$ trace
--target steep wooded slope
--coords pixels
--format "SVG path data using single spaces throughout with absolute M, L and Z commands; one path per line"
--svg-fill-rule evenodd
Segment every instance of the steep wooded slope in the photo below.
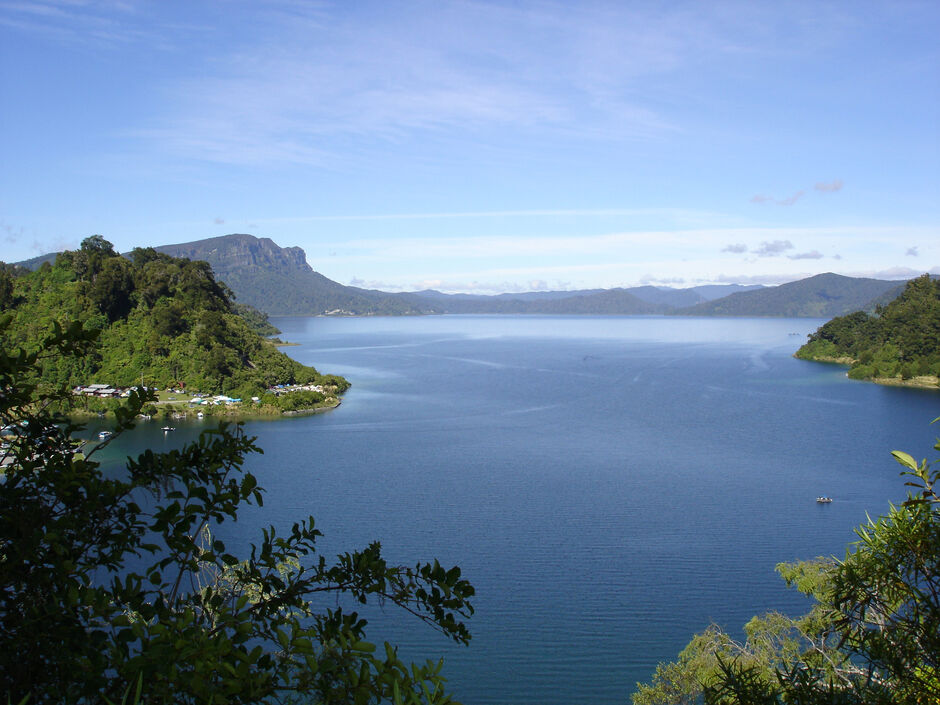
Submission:
M 345 380 L 320 375 L 316 370 L 290 359 L 252 329 L 252 325 L 236 313 L 225 286 L 218 282 L 206 262 L 174 258 L 149 248 L 134 250 L 128 258 L 117 254 L 108 242 L 97 236 L 87 239 L 80 250 L 60 253 L 52 267 L 47 263 L 34 272 L 6 279 L 12 285 L 0 293 L 0 307 L 10 319 L 2 340 L 4 350 L 33 346 L 57 324 L 80 319 L 86 328 L 100 331 L 96 347 L 91 353 L 77 358 L 54 358 L 43 366 L 42 375 L 46 381 L 73 386 L 97 383 L 126 387 L 139 384 L 162 387 L 179 384 L 206 392 L 238 392 L 233 396 L 250 396 L 275 383 L 322 382 L 345 388 Z

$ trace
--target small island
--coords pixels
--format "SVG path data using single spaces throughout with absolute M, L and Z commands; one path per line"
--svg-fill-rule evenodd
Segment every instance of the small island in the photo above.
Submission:
M 809 336 L 809 340 L 794 355 L 799 359 L 848 365 L 848 377 L 882 384 L 936 389 L 940 388 L 940 282 L 926 274 L 908 282 L 903 292 L 888 304 L 876 306 L 872 313 L 861 311 L 834 318 Z
M 127 255 L 119 255 L 103 237 L 88 237 L 77 251 L 65 251 L 33 272 L 0 263 L 0 337 L 5 351 L 32 350 L 68 325 L 77 325 L 89 340 L 81 356 L 52 357 L 42 362 L 39 384 L 72 392 L 63 396 L 63 411 L 80 416 L 113 413 L 135 389 L 156 393 L 156 400 L 140 410 L 147 417 L 176 418 L 191 416 L 236 418 L 322 412 L 336 407 L 350 383 L 340 376 L 324 374 L 289 357 L 277 348 L 284 343 L 269 338 L 279 332 L 262 312 L 242 304 L 235 304 L 229 287 L 218 281 L 208 263 L 172 257 L 149 248 L 137 248 Z

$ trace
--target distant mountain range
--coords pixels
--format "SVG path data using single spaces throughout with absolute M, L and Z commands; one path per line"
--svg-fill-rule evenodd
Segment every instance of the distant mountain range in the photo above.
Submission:
M 432 290 L 407 293 L 391 293 L 342 285 L 311 269 L 300 247 L 281 248 L 270 239 L 244 234 L 234 234 L 186 243 L 158 246 L 153 249 L 177 257 L 208 261 L 219 279 L 235 293 L 237 300 L 272 315 L 414 315 L 448 313 L 569 314 L 615 314 L 626 315 L 661 314 L 698 316 L 831 317 L 886 304 L 903 291 L 904 282 L 849 277 L 828 273 L 773 287 L 730 285 L 707 285 L 682 289 L 649 286 L 589 290 L 510 293 L 496 295 L 446 294 Z M 17 264 L 35 270 L 55 255 L 44 255 Z
M 681 314 L 695 316 L 754 316 L 811 317 L 828 318 L 874 307 L 874 301 L 882 299 L 887 292 L 893 291 L 896 297 L 903 289 L 903 282 L 848 277 L 830 273 L 825 273 L 797 281 L 749 292 L 735 293 L 723 298 L 700 304 L 681 310 Z

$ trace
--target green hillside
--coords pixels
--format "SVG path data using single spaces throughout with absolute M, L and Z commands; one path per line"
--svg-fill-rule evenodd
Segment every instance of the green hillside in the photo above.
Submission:
M 859 379 L 900 380 L 917 380 L 922 384 L 936 384 L 940 373 L 940 281 L 932 279 L 926 274 L 909 282 L 899 296 L 886 305 L 877 307 L 873 315 L 860 311 L 832 319 L 811 335 L 809 341 L 797 351 L 796 356 L 806 360 L 847 362 L 851 364 L 850 377 Z
M 751 291 L 736 293 L 726 297 L 678 310 L 677 314 L 700 316 L 762 316 L 785 317 L 833 317 L 864 309 L 875 299 L 898 287 L 898 282 L 872 279 L 848 277 L 831 273 L 825 273 L 797 281 Z
M 150 248 L 136 248 L 127 258 L 116 253 L 107 241 L 97 235 L 84 241 L 80 250 L 60 253 L 53 265 L 45 264 L 35 271 L 17 276 L 9 266 L 0 271 L 0 310 L 12 318 L 2 340 L 4 350 L 33 346 L 57 324 L 82 319 L 86 328 L 100 331 L 94 351 L 79 358 L 55 358 L 44 363 L 41 376 L 48 382 L 73 386 L 95 384 L 128 387 L 141 384 L 163 388 L 180 385 L 206 393 L 224 393 L 241 398 L 259 395 L 266 388 L 276 384 L 323 384 L 335 392 L 343 391 L 349 384 L 340 377 L 326 376 L 289 358 L 255 331 L 264 325 L 265 317 L 255 314 L 250 322 L 235 312 L 227 286 L 217 281 L 208 263 L 174 258 Z

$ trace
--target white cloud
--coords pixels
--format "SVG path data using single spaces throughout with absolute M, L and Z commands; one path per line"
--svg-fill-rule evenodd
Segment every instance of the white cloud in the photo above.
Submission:
M 775 240 L 773 241 L 763 241 L 758 248 L 754 249 L 753 253 L 759 257 L 775 257 L 790 249 L 793 249 L 794 245 L 788 240 Z
M 754 284 L 759 284 L 767 286 L 772 286 L 799 280 L 815 275 L 815 273 L 802 272 L 800 273 L 774 274 L 748 275 L 720 274 L 702 281 L 706 283 L 741 284 L 743 285 Z
M 922 275 L 926 271 L 899 266 L 880 269 L 874 269 L 850 272 L 846 274 L 849 276 L 894 280 L 904 280 L 913 278 Z M 926 272 L 930 274 L 940 274 L 940 267 L 934 267 Z
M 906 256 L 910 256 L 917 257 L 919 254 L 917 245 L 912 247 L 908 248 L 905 253 Z
M 638 284 L 642 285 L 665 286 L 672 286 L 685 284 L 689 281 L 684 277 L 658 276 L 647 274 L 639 278 Z
M 821 259 L 825 256 L 816 250 L 807 252 L 794 254 L 795 255 L 788 255 L 787 258 L 792 260 L 809 259 Z
M 737 253 L 745 253 L 748 249 L 746 245 L 742 243 L 738 243 L 736 244 L 729 244 L 722 249 L 722 252 Z
M 473 279 L 468 280 L 460 279 L 429 278 L 402 283 L 379 280 L 367 280 L 359 278 L 354 278 L 349 281 L 349 285 L 361 288 L 374 289 L 395 293 L 421 291 L 431 289 L 446 293 L 468 293 L 486 295 L 493 295 L 503 293 L 523 293 L 535 291 L 564 291 L 570 289 L 570 282 L 558 280 L 552 283 L 546 280 L 534 280 L 522 283 L 510 280 L 494 280 L 484 281 Z

